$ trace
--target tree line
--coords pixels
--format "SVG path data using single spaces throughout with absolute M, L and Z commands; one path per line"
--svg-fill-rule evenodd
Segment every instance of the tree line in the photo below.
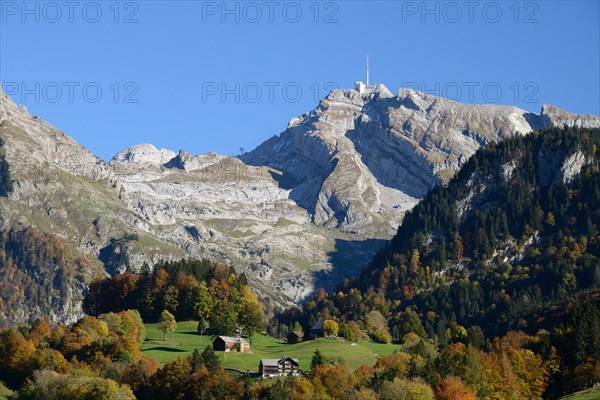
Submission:
M 160 263 L 151 271 L 146 265 L 140 273 L 127 272 L 92 282 L 83 303 L 84 310 L 89 316 L 129 309 L 137 309 L 146 321 L 157 322 L 164 310 L 173 315 L 176 320 L 198 320 L 202 331 L 207 330 L 214 334 L 227 335 L 238 332 L 249 337 L 252 333 L 262 331 L 264 314 L 263 306 L 248 284 L 245 275 L 237 275 L 232 267 L 204 260 L 184 260 Z

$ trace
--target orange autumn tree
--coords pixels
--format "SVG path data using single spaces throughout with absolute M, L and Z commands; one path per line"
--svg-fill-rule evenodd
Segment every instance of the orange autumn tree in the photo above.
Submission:
M 477 397 L 473 391 L 465 385 L 459 377 L 446 377 L 436 389 L 436 400 L 477 400 Z
M 539 355 L 534 354 L 531 350 L 524 348 L 533 338 L 522 333 L 510 332 L 504 337 L 495 339 L 491 351 L 487 353 L 479 353 L 484 376 L 485 387 L 481 389 L 488 394 L 487 398 L 499 400 L 514 397 L 526 400 L 541 399 L 546 388 L 549 375 Z
M 0 332 L 0 375 L 6 383 L 17 386 L 22 384 L 27 377 L 37 368 L 34 357 L 36 350 L 34 343 L 26 339 L 19 333 L 15 330 L 7 330 Z
M 356 379 L 351 371 L 343 364 L 339 364 L 331 367 L 324 365 L 318 366 L 313 370 L 312 382 L 314 386 L 324 388 L 327 393 L 333 398 L 343 398 L 352 392 L 356 384 Z

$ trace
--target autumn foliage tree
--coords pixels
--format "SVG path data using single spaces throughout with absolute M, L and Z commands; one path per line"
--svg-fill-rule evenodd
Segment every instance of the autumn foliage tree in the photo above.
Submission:
M 136 398 L 131 390 L 128 386 L 120 385 L 113 380 L 92 376 L 79 375 L 59 374 L 53 371 L 42 370 L 35 373 L 32 380 L 19 392 L 19 399 L 30 400 L 38 399 L 51 400 L 78 400 L 82 399 L 97 400 L 115 399 L 124 400 L 135 400 Z
M 465 385 L 459 377 L 446 377 L 441 383 L 438 387 L 435 392 L 437 400 L 477 400 L 476 394 L 469 388 Z
M 177 331 L 177 324 L 174 316 L 168 310 L 163 310 L 160 317 L 159 322 L 159 329 L 163 332 L 164 336 L 164 340 L 166 340 L 167 334 Z
M 333 320 L 325 320 L 322 328 L 326 336 L 335 336 L 338 334 L 339 328 L 338 323 Z

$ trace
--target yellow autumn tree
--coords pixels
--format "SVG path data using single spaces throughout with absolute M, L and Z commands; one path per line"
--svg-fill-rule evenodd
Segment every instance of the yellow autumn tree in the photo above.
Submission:
M 324 333 L 328 336 L 336 336 L 338 333 L 339 329 L 339 325 L 333 320 L 329 320 L 329 319 L 323 322 L 323 329 Z

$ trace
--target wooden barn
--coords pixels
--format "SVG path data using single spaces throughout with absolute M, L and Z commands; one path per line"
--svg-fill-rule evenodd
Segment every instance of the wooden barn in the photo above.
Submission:
M 237 337 L 221 336 L 217 336 L 214 340 L 212 346 L 215 351 L 223 351 L 228 352 L 233 351 L 244 352 L 248 352 L 250 349 L 250 344 L 244 339 L 238 336 Z
M 287 341 L 290 345 L 291 344 L 297 343 L 302 341 L 304 337 L 304 333 L 303 332 L 295 331 L 291 331 L 287 336 Z

